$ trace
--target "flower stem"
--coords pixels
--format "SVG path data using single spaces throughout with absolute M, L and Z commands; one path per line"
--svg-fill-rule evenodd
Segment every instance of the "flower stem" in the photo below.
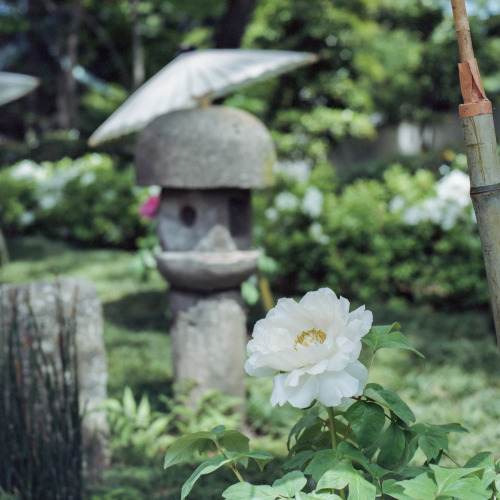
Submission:
M 336 450 L 338 445 L 337 441 L 335 425 L 334 420 L 334 415 L 333 408 L 331 407 L 327 407 L 328 414 L 329 420 L 329 427 L 331 439 L 332 447 L 335 451 Z
M 374 360 L 376 352 L 374 349 L 372 356 L 371 357 L 371 358 L 368 369 L 368 373 L 370 373 Z
M 244 483 L 244 480 L 241 475 L 236 466 L 236 464 L 232 463 L 231 463 L 230 467 L 240 482 Z M 228 457 L 220 445 L 218 441 L 215 441 L 216 446 L 221 455 L 222 455 L 226 458 Z
M 462 466 L 451 456 L 446 452 L 443 449 L 443 455 L 445 456 L 453 462 L 458 468 L 462 468 L 464 466 Z
M 332 407 L 327 407 L 327 409 L 329 420 L 329 427 L 332 445 L 333 450 L 337 450 L 338 443 L 337 442 L 336 432 L 334 420 L 334 412 Z M 345 495 L 344 490 L 339 490 L 340 495 L 343 500 L 345 500 Z
M 232 469 L 239 481 L 243 483 L 244 481 L 244 480 L 238 470 L 235 464 L 232 464 L 231 467 Z

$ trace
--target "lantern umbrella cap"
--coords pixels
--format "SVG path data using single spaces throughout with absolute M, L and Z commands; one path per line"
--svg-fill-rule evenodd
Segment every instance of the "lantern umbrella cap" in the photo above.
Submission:
M 317 61 L 317 56 L 313 53 L 278 50 L 216 49 L 190 51 L 180 54 L 130 96 L 90 137 L 88 145 L 95 146 L 101 143 L 142 129 L 158 116 L 174 111 L 199 107 L 253 83 L 279 75 L 296 68 Z

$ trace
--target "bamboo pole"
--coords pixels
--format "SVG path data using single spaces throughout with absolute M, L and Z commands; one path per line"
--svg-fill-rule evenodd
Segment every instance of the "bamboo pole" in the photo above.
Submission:
M 493 119 L 491 102 L 486 98 L 474 54 L 465 4 L 465 0 L 451 0 L 461 62 L 459 66 L 460 81 L 464 103 L 459 107 L 471 185 L 471 196 L 477 220 L 490 292 L 490 296 L 498 344 L 500 347 L 500 165 Z

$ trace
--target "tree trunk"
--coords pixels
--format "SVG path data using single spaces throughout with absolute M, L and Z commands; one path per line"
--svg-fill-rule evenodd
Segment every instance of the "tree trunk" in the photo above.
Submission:
M 59 74 L 57 80 L 58 89 L 57 98 L 57 123 L 59 128 L 69 130 L 75 127 L 77 114 L 77 83 L 74 77 L 73 73 L 78 61 L 79 32 L 83 17 L 83 11 L 82 0 L 73 0 L 61 6 L 50 0 L 42 0 L 47 11 L 54 17 L 56 25 L 55 31 L 56 47 L 58 61 L 59 65 Z
M 255 4 L 255 0 L 229 0 L 227 6 L 225 13 L 222 18 L 215 36 L 215 40 L 216 48 L 239 48 L 247 25 L 250 20 Z
M 133 71 L 133 86 L 132 91 L 136 90 L 145 80 L 145 64 L 143 47 L 142 42 L 139 18 L 137 10 L 138 0 L 130 0 L 132 32 L 132 49 Z

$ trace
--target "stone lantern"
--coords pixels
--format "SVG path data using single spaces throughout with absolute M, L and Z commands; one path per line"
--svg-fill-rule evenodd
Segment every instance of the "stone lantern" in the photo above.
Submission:
M 159 240 L 162 250 L 156 257 L 159 271 L 170 284 L 169 303 L 172 320 L 171 334 L 175 382 L 181 386 L 190 380 L 196 384 L 190 393 L 193 404 L 209 388 L 219 389 L 232 396 L 244 397 L 243 371 L 246 330 L 239 285 L 256 270 L 259 252 L 251 249 L 251 189 L 268 187 L 272 182 L 272 171 L 275 154 L 270 134 L 263 124 L 247 112 L 223 106 L 210 106 L 196 109 L 176 111 L 161 116 L 148 125 L 139 135 L 136 151 L 136 173 L 139 186 L 158 185 L 162 187 L 160 207 L 157 215 Z

